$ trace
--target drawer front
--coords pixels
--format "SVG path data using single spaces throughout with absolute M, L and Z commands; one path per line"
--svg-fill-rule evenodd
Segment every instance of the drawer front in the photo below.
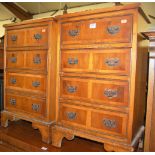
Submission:
M 25 42 L 25 40 L 26 30 L 21 29 L 19 30 L 15 30 L 7 31 L 7 47 L 20 47 L 24 46 Z
M 62 51 L 62 65 L 61 63 L 62 71 L 74 72 L 73 71 L 79 72 L 88 71 L 89 71 L 89 67 L 90 53 L 87 51 Z
M 71 124 L 82 125 L 86 125 L 86 123 L 87 111 L 79 108 L 77 106 L 76 108 L 63 105 L 62 105 L 60 109 L 60 122 L 68 123 Z
M 95 80 L 93 81 L 92 82 L 92 94 L 91 96 L 92 100 L 98 102 L 108 104 L 112 104 L 118 106 L 126 106 L 128 105 L 129 97 L 129 89 L 128 82 L 123 82 L 111 81 Z
M 82 44 L 87 43 L 112 43 L 124 43 L 131 42 L 132 22 L 132 17 L 131 15 L 127 15 L 125 16 L 104 18 L 102 19 L 95 19 L 83 21 L 73 22 L 67 23 L 63 23 L 61 28 L 62 44 L 74 44 L 78 43 Z
M 103 111 L 99 110 L 95 110 L 97 111 L 91 111 L 91 127 L 95 130 L 96 130 L 107 133 L 112 133 L 117 134 L 123 136 L 125 136 L 127 133 L 127 124 L 128 118 L 127 114 L 112 112 Z
M 31 114 L 31 115 L 40 116 L 45 116 L 46 109 L 46 105 L 45 100 L 43 100 L 35 98 L 20 96 L 21 95 L 6 94 L 6 108 L 12 110 L 18 111 Z
M 130 49 L 115 49 L 113 50 L 102 50 L 94 51 L 93 56 L 93 71 L 100 73 L 116 73 L 125 74 L 129 74 L 130 70 Z
M 28 89 L 38 92 L 43 92 L 43 94 L 46 90 L 46 76 L 40 75 L 34 75 L 36 76 L 32 75 L 29 75 L 25 77 L 25 88 Z
M 6 67 L 9 68 L 24 68 L 24 52 L 6 52 Z
M 26 66 L 24 67 L 31 69 L 33 69 L 46 70 L 47 62 L 47 55 L 46 51 L 29 51 L 31 52 L 26 52 Z
M 11 87 L 17 89 L 21 89 L 23 92 L 23 90 L 34 91 L 38 93 L 45 93 L 46 91 L 46 76 L 40 75 L 33 75 L 29 74 L 23 75 L 25 74 L 11 73 L 7 73 L 6 76 L 6 85 L 7 87 Z
M 66 98 L 76 100 L 80 100 L 92 102 L 92 104 L 103 104 L 119 106 L 128 106 L 129 100 L 129 87 L 128 82 L 111 81 L 105 80 L 84 79 L 77 78 L 61 78 L 60 93 L 60 97 L 62 98 Z
M 46 26 L 42 27 L 40 27 L 28 28 L 26 32 L 27 33 L 26 38 L 26 45 L 29 46 L 38 46 L 36 47 L 41 46 L 47 46 L 48 44 L 48 27 Z
M 68 78 L 62 78 L 61 80 L 60 95 L 62 97 L 64 97 L 76 99 L 87 99 L 88 97 L 88 81 L 80 79 Z
M 24 87 L 24 76 L 20 74 L 12 73 L 6 73 L 6 87 L 19 88 L 23 89 Z

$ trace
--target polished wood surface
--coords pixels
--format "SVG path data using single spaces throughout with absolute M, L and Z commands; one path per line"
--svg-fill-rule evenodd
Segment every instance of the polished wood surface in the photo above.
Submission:
M 82 73 L 86 72 L 99 74 L 104 73 L 110 73 L 115 74 L 113 73 L 124 75 L 129 74 L 130 70 L 130 49 L 106 49 L 108 50 L 102 49 L 91 49 L 87 50 L 62 50 L 62 59 L 61 68 L 63 72 L 78 72 Z
M 76 137 L 74 141 L 69 141 L 65 139 L 64 138 L 62 146 L 61 148 L 57 148 L 53 146 L 50 144 L 43 143 L 42 140 L 41 136 L 38 130 L 34 130 L 29 122 L 23 121 L 19 120 L 21 121 L 11 122 L 9 122 L 9 126 L 8 128 L 0 127 L 0 141 L 2 141 L 2 143 L 0 143 L 0 151 L 3 152 L 3 151 L 7 152 L 11 151 L 12 152 L 19 152 L 17 151 L 24 152 L 70 152 L 104 152 L 104 149 L 102 144 L 92 141 Z M 47 151 L 42 149 L 46 149 L 47 147 Z
M 90 79 L 74 78 L 68 78 L 65 77 L 61 78 L 60 97 L 62 98 L 66 98 L 76 100 L 76 99 L 86 101 L 92 102 L 92 104 L 98 103 L 103 104 L 108 104 L 108 105 L 112 104 L 116 106 L 120 105 L 124 106 L 128 106 L 128 94 L 129 90 L 128 86 L 128 82 L 113 81 L 103 80 Z M 115 94 L 112 96 L 108 94 L 112 91 Z
M 38 26 L 34 28 L 29 27 L 31 28 L 20 29 L 18 30 L 12 30 L 7 32 L 8 37 L 7 38 L 7 48 L 15 47 L 19 47 L 32 46 L 30 47 L 37 46 L 43 46 L 47 47 L 48 43 L 48 26 L 45 26 L 39 27 Z M 36 38 L 39 33 L 40 40 Z
M 139 4 L 133 4 L 129 5 L 96 10 L 69 14 L 56 17 L 59 23 L 59 57 L 58 63 L 60 67 L 57 74 L 59 74 L 58 81 L 58 86 L 57 96 L 60 98 L 57 101 L 57 119 L 56 126 L 52 127 L 53 136 L 52 139 L 52 143 L 54 146 L 61 147 L 62 138 L 65 137 L 69 140 L 73 140 L 74 136 L 78 136 L 104 143 L 105 147 L 108 151 L 134 151 L 136 145 L 144 130 L 144 114 L 146 94 L 145 90 L 146 90 L 147 63 L 143 63 L 143 70 L 141 66 L 143 62 L 147 62 L 147 58 L 143 50 L 139 50 L 138 43 L 138 12 Z M 139 118 L 137 113 L 141 113 Z
M 25 97 L 25 96 L 9 94 L 6 94 L 6 110 L 11 111 L 22 112 L 26 114 L 33 115 L 30 117 L 35 116 L 33 117 L 43 119 L 45 117 L 46 107 L 46 100 L 44 100 L 37 98 Z M 36 105 L 38 108 L 33 107 Z M 15 103 L 12 102 L 14 101 Z
M 144 150 L 146 152 L 154 152 L 155 150 L 155 140 L 154 142 L 155 136 L 155 131 L 154 133 L 155 127 L 155 95 L 154 97 L 155 91 L 154 92 L 155 84 L 155 52 L 155 40 L 154 42 L 155 36 L 155 32 L 153 31 L 148 31 L 143 33 L 148 40 L 149 38 L 149 44 L 148 48 L 149 54 L 149 69 L 148 86 L 148 91 L 147 104 L 146 121 L 145 137 L 145 141 Z
M 62 35 L 61 33 L 62 39 L 62 44 L 70 44 L 97 43 L 105 43 L 118 42 L 116 43 L 123 42 L 130 42 L 131 38 L 132 22 L 132 16 L 128 15 L 130 16 L 124 16 L 109 18 L 97 19 L 93 19 L 84 21 L 72 22 L 63 23 L 61 26 L 62 27 L 61 29 Z M 117 25 L 118 32 L 114 32 L 117 33 L 114 35 L 108 31 L 111 27 L 112 29 L 115 24 L 115 26 Z M 70 33 L 73 31 L 78 31 L 76 35 L 74 36 L 73 37 Z
M 57 24 L 53 18 L 47 18 L 43 20 L 42 19 L 38 20 L 26 21 L 16 24 L 5 25 L 6 30 L 5 45 L 5 62 L 4 85 L 4 110 L 2 113 L 2 120 L 1 124 L 6 128 L 8 124 L 8 120 L 14 120 L 21 119 L 26 120 L 32 122 L 32 126 L 36 129 L 39 129 L 42 136 L 42 140 L 47 143 L 51 143 L 51 127 L 55 122 L 55 107 L 56 97 L 55 93 L 56 81 L 56 61 L 57 63 L 56 54 L 57 30 L 56 26 Z

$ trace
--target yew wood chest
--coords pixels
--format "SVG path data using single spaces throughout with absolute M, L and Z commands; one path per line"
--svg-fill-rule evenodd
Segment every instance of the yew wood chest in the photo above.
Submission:
M 38 127 L 42 135 L 42 140 L 47 143 L 49 143 L 51 138 L 50 131 L 51 125 L 53 125 L 55 121 L 55 103 L 56 71 L 56 43 L 57 33 L 56 21 L 52 18 L 43 19 L 26 21 L 20 23 L 10 24 L 5 26 L 6 30 L 5 44 L 4 79 L 4 110 L 2 113 L 2 126 L 7 127 L 8 125 L 8 120 L 12 120 L 14 121 L 20 119 L 26 120 L 32 122 L 32 125 L 36 130 Z
M 145 91 L 146 81 L 147 55 L 144 51 L 140 49 L 138 42 L 138 10 L 139 4 L 132 4 L 130 5 L 120 6 L 109 8 L 68 14 L 56 17 L 59 25 L 59 50 L 59 69 L 57 72 L 59 75 L 57 91 L 58 93 L 56 116 L 56 126 L 52 126 L 52 144 L 60 148 L 63 137 L 72 140 L 74 136 L 78 136 L 104 143 L 105 149 L 109 151 L 133 151 L 138 141 L 144 130 L 144 109 L 146 96 Z

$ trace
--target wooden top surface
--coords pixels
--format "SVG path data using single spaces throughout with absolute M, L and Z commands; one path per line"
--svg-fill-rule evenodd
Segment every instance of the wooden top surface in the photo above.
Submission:
M 37 23 L 51 21 L 55 21 L 56 19 L 52 17 L 50 17 L 48 18 L 34 19 L 22 21 L 22 22 L 16 23 L 6 24 L 2 26 L 6 27 L 4 28 L 17 26 L 30 24 L 36 23 L 35 24 Z
M 106 8 L 91 10 L 87 11 L 83 11 L 74 13 L 70 13 L 62 15 L 60 15 L 56 16 L 56 19 L 59 20 L 69 18 L 80 16 L 90 15 L 92 14 L 96 14 L 108 12 L 118 11 L 122 10 L 126 10 L 130 9 L 139 8 L 141 4 L 142 3 L 135 3 L 131 4 L 118 6 L 115 6 Z

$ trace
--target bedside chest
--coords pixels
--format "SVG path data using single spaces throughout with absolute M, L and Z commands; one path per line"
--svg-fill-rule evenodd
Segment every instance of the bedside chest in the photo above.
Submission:
M 26 120 L 32 122 L 32 126 L 36 129 L 38 128 L 40 131 L 42 136 L 42 140 L 47 143 L 50 143 L 51 132 L 50 131 L 51 127 L 55 122 L 55 102 L 56 98 L 55 94 L 56 80 L 56 43 L 57 33 L 56 21 L 52 18 L 48 18 L 46 19 L 34 20 L 26 21 L 19 23 L 7 25 L 5 26 L 6 30 L 5 46 L 4 83 L 4 110 L 2 113 L 2 126 L 7 127 L 8 125 L 8 120 L 14 121 L 20 119 Z
M 144 130 L 144 112 L 146 95 L 146 91 L 147 53 L 140 49 L 137 39 L 138 27 L 138 10 L 139 4 L 133 4 L 129 5 L 121 6 L 90 11 L 68 14 L 56 17 L 59 23 L 60 45 L 59 82 L 59 89 L 58 93 L 59 99 L 57 103 L 56 120 L 56 126 L 52 126 L 52 143 L 54 146 L 61 147 L 61 142 L 64 136 L 71 141 L 76 136 L 78 136 L 104 143 L 104 148 L 108 151 L 133 151 L 138 142 L 139 137 L 141 136 Z

